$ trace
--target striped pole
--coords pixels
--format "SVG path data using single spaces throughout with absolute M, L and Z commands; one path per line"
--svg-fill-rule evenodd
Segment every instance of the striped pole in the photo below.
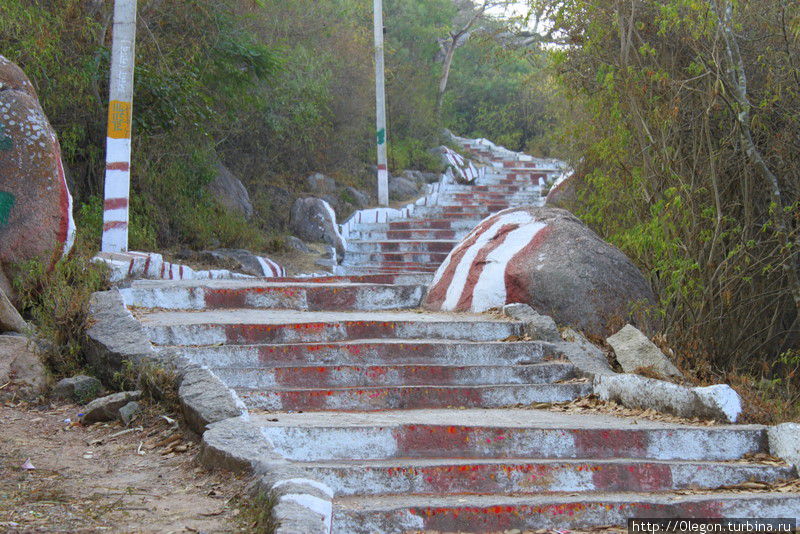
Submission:
M 115 0 L 110 82 L 104 204 L 104 219 L 101 250 L 105 252 L 127 252 L 128 248 L 129 201 L 130 189 L 131 132 L 136 20 L 137 0 Z
M 382 206 L 388 206 L 389 201 L 388 184 L 387 132 L 386 127 L 385 84 L 384 53 L 384 32 L 382 8 L 382 0 L 374 0 L 374 37 L 375 41 L 376 89 L 377 148 L 378 158 L 377 172 L 378 176 L 378 203 Z

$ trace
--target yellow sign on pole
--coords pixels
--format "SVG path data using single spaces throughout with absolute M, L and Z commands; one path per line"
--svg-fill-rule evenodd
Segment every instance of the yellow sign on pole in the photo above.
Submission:
M 122 101 L 115 100 L 110 102 L 108 118 L 108 137 L 115 139 L 127 139 L 131 137 L 131 103 Z

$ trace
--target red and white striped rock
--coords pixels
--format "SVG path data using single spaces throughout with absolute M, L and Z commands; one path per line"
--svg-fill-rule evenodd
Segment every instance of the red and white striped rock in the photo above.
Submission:
M 529 304 L 535 309 L 554 318 L 558 324 L 574 326 L 591 335 L 607 335 L 626 321 L 637 322 L 631 313 L 637 303 L 652 304 L 656 300 L 647 282 L 639 271 L 621 251 L 606 243 L 576 218 L 564 210 L 534 207 L 524 207 L 504 210 L 484 220 L 451 252 L 437 271 L 424 303 L 425 308 L 430 310 L 479 312 L 517 302 Z
M 0 262 L 3 266 L 35 259 L 48 263 L 58 258 L 71 248 L 75 228 L 72 216 L 72 199 L 66 182 L 58 140 L 41 107 L 32 84 L 17 65 L 0 56 Z

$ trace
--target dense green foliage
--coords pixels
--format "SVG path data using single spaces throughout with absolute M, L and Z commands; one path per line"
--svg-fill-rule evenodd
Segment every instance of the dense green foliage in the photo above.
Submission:
M 564 45 L 552 51 L 565 95 L 583 111 L 563 115 L 564 146 L 570 149 L 580 173 L 578 215 L 631 256 L 647 272 L 661 300 L 668 337 L 707 376 L 733 368 L 753 368 L 772 383 L 789 385 L 798 378 L 800 329 L 799 235 L 800 231 L 800 75 L 797 59 L 800 48 L 800 9 L 797 3 L 780 0 L 627 0 L 612 2 L 594 0 L 538 1 L 550 16 Z
M 373 181 L 367 167 L 374 159 L 374 94 L 371 2 L 356 0 L 189 0 L 177 3 L 160 0 L 139 0 L 134 109 L 133 181 L 131 248 L 240 246 L 258 250 L 271 249 L 285 219 L 274 214 L 287 206 L 275 206 L 274 187 L 301 193 L 304 176 L 315 171 L 327 172 L 343 182 L 371 190 Z M 80 222 L 99 234 L 105 145 L 105 120 L 113 3 L 96 0 L 7 0 L 0 5 L 0 53 L 17 62 L 33 80 L 49 118 L 59 134 L 71 184 L 81 210 Z M 441 65 L 437 58 L 438 38 L 447 34 L 458 11 L 451 0 L 389 0 L 385 3 L 390 165 L 393 169 L 438 167 L 426 150 L 439 143 L 441 123 L 434 110 Z M 480 111 L 481 99 L 465 100 L 449 120 L 456 128 L 485 129 L 485 136 L 501 131 L 518 145 L 526 137 L 504 121 L 501 108 L 515 99 L 514 90 L 524 93 L 525 64 L 501 68 L 515 74 L 489 108 Z M 213 179 L 220 161 L 247 185 L 257 214 L 249 221 L 218 206 L 205 187 Z M 464 82 L 496 59 L 499 64 L 511 63 L 485 38 L 470 45 L 470 55 L 482 55 L 479 67 L 465 54 L 454 72 Z M 469 87 L 453 83 L 452 101 L 460 100 L 480 84 L 483 94 L 494 93 L 490 74 L 470 81 Z M 465 124 L 463 118 L 475 116 L 478 122 Z

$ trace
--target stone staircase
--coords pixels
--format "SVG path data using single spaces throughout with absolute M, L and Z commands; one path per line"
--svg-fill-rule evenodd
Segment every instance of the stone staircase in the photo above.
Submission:
M 473 186 L 447 185 L 437 206 L 421 206 L 405 219 L 359 224 L 360 239 L 349 239 L 345 277 L 244 280 L 138 281 L 123 291 L 126 302 L 158 351 L 177 353 L 208 367 L 244 401 L 265 442 L 304 474 L 281 483 L 303 481 L 333 500 L 325 507 L 317 497 L 290 497 L 321 517 L 318 530 L 288 526 L 286 532 L 385 533 L 416 532 L 498 532 L 546 529 L 586 530 L 606 525 L 623 525 L 630 517 L 799 517 L 800 494 L 718 489 L 751 481 L 770 483 L 797 476 L 791 466 L 758 461 L 754 455 L 769 452 L 765 427 L 687 425 L 593 414 L 573 414 L 529 408 L 573 400 L 591 393 L 591 385 L 565 357 L 563 345 L 524 339 L 522 324 L 496 314 L 429 313 L 418 309 L 428 278 L 455 244 L 488 212 L 537 199 L 540 173 L 523 161 L 500 161 L 485 183 Z M 479 147 L 475 152 L 490 162 L 497 153 Z
M 383 222 L 367 221 L 353 225 L 340 272 L 347 274 L 401 272 L 434 273 L 449 252 L 482 220 L 491 214 L 506 208 L 527 205 L 540 205 L 542 201 L 540 187 L 549 172 L 535 169 L 534 162 L 507 161 L 508 167 L 492 167 L 472 185 L 458 184 L 454 180 L 444 181 L 432 204 L 414 205 L 405 217 Z M 498 162 L 487 161 L 495 166 Z

